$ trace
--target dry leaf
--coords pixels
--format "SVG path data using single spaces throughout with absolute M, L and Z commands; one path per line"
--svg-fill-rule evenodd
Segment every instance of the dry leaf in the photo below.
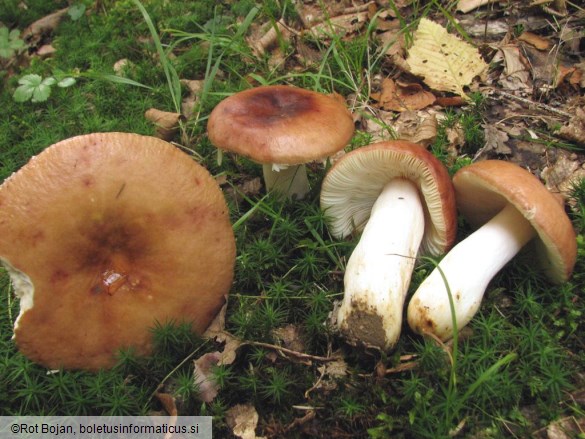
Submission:
M 188 91 L 188 93 L 182 101 L 181 106 L 181 111 L 185 118 L 189 119 L 193 115 L 194 109 L 199 99 L 199 95 L 203 89 L 205 81 L 203 80 L 191 80 L 183 79 L 179 82 L 186 87 Z
M 357 32 L 364 27 L 368 19 L 368 11 L 353 13 L 334 17 L 324 22 L 318 23 L 312 26 L 309 31 L 315 38 L 326 38 L 332 35 L 343 36 Z
M 393 127 L 396 132 L 398 139 L 408 140 L 408 141 L 419 144 L 426 148 L 436 139 L 438 125 L 436 116 L 433 112 L 425 111 L 416 112 L 414 111 L 407 111 L 402 113 L 394 123 Z
M 216 316 L 203 335 L 204 338 L 212 339 L 219 343 L 224 343 L 224 348 L 222 352 L 216 352 L 216 365 L 227 365 L 233 363 L 237 355 L 237 351 L 243 344 L 241 341 L 225 331 L 225 316 L 227 309 L 227 296 L 226 301 L 220 311 Z
M 531 32 L 523 32 L 518 38 L 518 40 L 523 41 L 533 46 L 539 50 L 546 50 L 551 49 L 552 45 L 551 41 L 547 39 L 535 34 Z
M 482 151 L 491 151 L 497 154 L 508 155 L 512 153 L 511 148 L 505 143 L 509 140 L 509 136 L 505 132 L 498 129 L 494 126 L 490 124 L 484 126 L 485 145 Z
M 219 391 L 219 387 L 213 377 L 213 368 L 218 365 L 221 356 L 221 352 L 211 352 L 203 355 L 196 360 L 194 360 L 194 381 L 199 391 L 199 396 L 201 400 L 208 403 L 213 401 Z
M 48 33 L 55 30 L 58 25 L 63 17 L 67 14 L 69 8 L 64 8 L 42 18 L 34 22 L 25 29 L 22 34 L 23 39 L 30 43 L 34 40 L 39 40 L 43 34 Z
M 47 45 L 42 45 L 36 52 L 37 55 L 42 58 L 47 58 L 54 54 L 57 50 L 50 44 L 45 44 Z
M 298 352 L 303 352 L 305 348 L 304 344 L 302 340 L 301 331 L 299 327 L 293 324 L 290 324 L 283 327 L 274 329 L 272 333 L 274 337 L 282 342 L 283 347 Z
M 291 33 L 282 19 L 274 24 L 270 23 L 262 27 L 262 33 L 260 37 L 252 37 L 248 39 L 248 43 L 252 49 L 253 53 L 257 56 L 260 57 L 272 49 L 276 47 L 280 37 L 285 41 L 290 41 Z
M 465 13 L 469 12 L 484 5 L 488 4 L 491 0 L 460 0 L 457 7 L 457 10 L 462 12 Z
M 164 140 L 171 140 L 179 128 L 179 122 L 184 120 L 184 116 L 178 113 L 162 111 L 154 108 L 151 108 L 145 112 L 145 118 L 155 124 L 156 128 L 156 132 L 155 136 Z
M 411 84 L 396 82 L 389 78 L 385 78 L 382 83 L 381 89 L 381 93 L 372 93 L 371 97 L 379 102 L 378 106 L 385 110 L 400 111 L 416 110 L 421 109 L 433 104 L 436 98 L 433 94 L 424 90 L 420 84 L 415 83 Z
M 495 63 L 503 58 L 505 69 L 499 81 L 503 88 L 511 91 L 516 90 L 524 90 L 530 88 L 530 74 L 527 67 L 527 62 L 521 53 L 518 47 L 514 45 L 504 45 L 499 48 L 499 52 L 494 58 Z
M 423 17 L 414 36 L 414 43 L 409 52 L 407 62 L 412 73 L 423 77 L 426 84 L 435 90 L 452 92 L 466 98 L 464 87 L 469 85 L 475 77 L 481 74 L 487 69 L 487 65 L 481 57 L 477 49 L 454 35 L 448 33 L 445 28 Z
M 231 428 L 234 435 L 239 438 L 244 439 L 262 439 L 265 438 L 256 436 L 255 430 L 257 426 L 259 418 L 258 414 L 254 406 L 247 404 L 244 405 L 238 404 L 227 410 L 225 418 L 227 425 Z
M 561 194 L 564 199 L 569 199 L 572 190 L 575 184 L 582 179 L 585 178 L 585 169 L 578 161 L 567 156 L 567 154 L 561 154 L 557 159 L 554 164 L 546 166 L 542 171 L 541 175 L 547 188 L 552 192 Z
M 559 131 L 559 135 L 564 138 L 578 143 L 585 146 L 585 108 L 577 107 L 575 111 L 575 115 L 570 119 L 567 125 L 562 126 Z

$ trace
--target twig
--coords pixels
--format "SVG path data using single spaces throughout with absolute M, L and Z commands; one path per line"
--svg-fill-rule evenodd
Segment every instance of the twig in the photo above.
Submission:
M 243 344 L 247 344 L 249 345 L 263 347 L 276 350 L 284 354 L 291 355 L 298 358 L 303 359 L 312 360 L 322 362 L 329 362 L 337 360 L 338 358 L 334 356 L 329 357 L 325 357 L 313 355 L 291 350 L 277 345 L 262 342 L 252 341 L 244 341 Z
M 492 91 L 502 97 L 520 102 L 529 106 L 534 106 L 566 118 L 572 118 L 571 114 L 542 103 L 535 102 L 528 99 L 524 98 L 499 90 L 494 90 Z

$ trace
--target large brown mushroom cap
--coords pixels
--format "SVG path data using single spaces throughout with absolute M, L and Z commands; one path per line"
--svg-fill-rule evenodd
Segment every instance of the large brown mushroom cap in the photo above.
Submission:
M 290 86 L 279 85 L 258 87 L 237 93 L 225 99 L 214 108 L 208 122 L 208 134 L 211 142 L 218 148 L 238 153 L 260 163 L 271 163 L 293 165 L 300 164 L 330 156 L 347 145 L 354 133 L 354 124 L 351 114 L 343 104 L 332 97 L 312 91 Z
M 425 218 L 425 231 L 419 254 L 441 255 L 453 244 L 456 234 L 456 211 L 453 186 L 447 170 L 439 160 L 423 147 L 410 142 L 397 140 L 375 143 L 355 150 L 345 155 L 330 169 L 323 182 L 321 192 L 321 206 L 330 219 L 329 229 L 336 238 L 343 238 L 355 231 L 362 231 L 368 221 L 372 207 L 386 184 L 394 178 L 407 179 L 417 186 L 422 201 Z
M 0 185 L 0 257 L 10 270 L 17 294 L 21 295 L 21 313 L 15 325 L 15 341 L 20 351 L 29 358 L 51 368 L 73 368 L 94 369 L 113 366 L 118 349 L 132 347 L 139 355 L 151 351 L 151 328 L 158 322 L 192 322 L 193 331 L 202 333 L 219 310 L 231 286 L 235 256 L 235 241 L 223 195 L 211 175 L 188 156 L 164 141 L 150 137 L 121 133 L 104 133 L 74 137 L 49 147 Z
M 562 282 L 568 279 L 574 267 L 577 249 L 575 233 L 570 220 L 559 202 L 536 177 L 526 170 L 512 163 L 498 160 L 486 160 L 461 168 L 455 175 L 453 179 L 456 194 L 457 206 L 465 218 L 474 226 L 479 226 L 488 221 L 504 208 L 507 203 L 511 203 L 532 224 L 539 238 L 534 240 L 543 267 L 553 282 Z

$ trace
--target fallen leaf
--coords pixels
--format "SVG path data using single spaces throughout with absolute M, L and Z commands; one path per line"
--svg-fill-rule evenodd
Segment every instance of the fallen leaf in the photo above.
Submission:
M 559 133 L 560 136 L 568 140 L 573 141 L 582 145 L 585 145 L 585 109 L 582 107 L 576 107 L 574 116 L 570 119 L 568 123 L 560 128 Z
M 203 80 L 193 80 L 183 79 L 179 82 L 185 86 L 188 92 L 186 96 L 183 99 L 181 105 L 181 113 L 188 119 L 192 117 L 196 104 L 198 103 L 200 94 L 203 89 L 205 81 Z
M 167 413 L 171 416 L 178 416 L 178 411 L 176 405 L 175 397 L 168 393 L 156 391 L 155 395 L 160 402 Z
M 540 36 L 531 32 L 523 32 L 518 38 L 518 40 L 525 42 L 532 45 L 539 50 L 549 50 L 552 46 L 552 42 L 548 39 Z
M 288 349 L 299 352 L 303 352 L 305 348 L 304 344 L 302 340 L 301 330 L 298 326 L 293 324 L 290 324 L 283 327 L 274 329 L 272 332 L 273 336 L 280 341 L 281 341 L 283 346 Z
M 436 139 L 438 124 L 435 112 L 423 111 L 416 112 L 414 111 L 406 111 L 401 113 L 394 123 L 393 127 L 396 133 L 397 138 L 419 144 L 426 148 Z
M 457 10 L 466 13 L 471 11 L 484 5 L 486 5 L 492 0 L 460 0 L 457 6 Z
M 28 42 L 29 44 L 38 42 L 43 34 L 49 33 L 55 30 L 63 17 L 67 14 L 69 8 L 64 8 L 46 16 L 30 24 L 22 33 L 22 38 Z
M 385 78 L 382 83 L 380 93 L 372 93 L 371 97 L 378 101 L 378 107 L 386 110 L 399 111 L 418 110 L 433 104 L 436 98 L 433 94 L 424 90 L 420 84 L 416 83 L 409 84 L 395 81 L 390 78 Z
M 247 40 L 254 54 L 259 57 L 263 56 L 267 52 L 276 47 L 280 41 L 288 42 L 291 36 L 291 32 L 285 24 L 282 19 L 274 23 L 269 23 L 261 27 L 260 36 L 252 36 Z
M 526 90 L 531 88 L 530 75 L 527 65 L 528 63 L 523 56 L 517 46 L 513 45 L 502 45 L 499 50 L 493 61 L 503 60 L 504 64 L 504 70 L 499 80 L 499 81 L 503 88 L 511 91 L 518 90 Z
M 218 365 L 221 356 L 221 352 L 211 352 L 203 355 L 194 361 L 194 382 L 198 389 L 199 396 L 201 400 L 208 403 L 213 401 L 217 395 L 219 390 L 219 387 L 213 376 L 213 368 Z
M 38 48 L 36 52 L 37 55 L 42 58 L 47 58 L 53 55 L 56 51 L 56 49 L 50 44 L 45 44 Z
M 466 98 L 464 87 L 469 85 L 476 76 L 480 75 L 487 69 L 487 65 L 481 57 L 477 49 L 454 35 L 450 34 L 442 26 L 423 17 L 414 35 L 414 42 L 408 53 L 407 63 L 412 73 L 423 77 L 426 84 L 435 90 L 452 92 Z
M 554 193 L 558 193 L 566 200 L 570 200 L 572 190 L 576 183 L 585 177 L 585 168 L 576 159 L 572 159 L 568 154 L 564 153 L 559 155 L 555 162 L 544 167 L 541 174 L 547 188 Z
M 216 316 L 203 335 L 204 338 L 208 338 L 220 343 L 224 343 L 223 351 L 219 352 L 215 352 L 217 365 L 227 365 L 233 363 L 237 355 L 237 350 L 241 347 L 243 343 L 225 330 L 225 317 L 227 309 L 227 296 L 226 300 L 220 311 Z
M 155 136 L 164 140 L 171 140 L 176 133 L 179 127 L 179 122 L 185 120 L 184 116 L 178 113 L 168 112 L 152 108 L 145 112 L 145 118 L 155 124 L 156 128 L 156 132 Z
M 509 139 L 508 134 L 500 130 L 493 125 L 489 124 L 484 126 L 485 146 L 479 151 L 484 152 L 492 152 L 496 154 L 503 155 L 508 155 L 512 153 L 511 149 L 506 143 Z M 476 159 L 478 156 L 476 154 Z
M 249 404 L 238 404 L 227 410 L 225 420 L 228 426 L 232 429 L 232 433 L 237 437 L 243 439 L 265 439 L 256 435 L 255 431 L 258 423 L 259 417 L 255 407 Z
M 363 29 L 368 20 L 368 14 L 367 10 L 362 12 L 352 13 L 331 18 L 329 20 L 315 24 L 309 29 L 309 33 L 318 38 L 327 38 L 333 35 L 340 37 L 357 32 L 362 29 Z

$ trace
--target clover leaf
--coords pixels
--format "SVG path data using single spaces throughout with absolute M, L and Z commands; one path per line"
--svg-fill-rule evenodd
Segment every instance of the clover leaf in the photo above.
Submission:
M 28 74 L 19 79 L 18 83 L 20 84 L 14 92 L 13 97 L 16 102 L 24 102 L 30 100 L 33 102 L 42 102 L 47 100 L 51 93 L 51 86 L 56 83 L 56 78 L 50 77 L 43 79 L 40 75 L 34 74 Z

